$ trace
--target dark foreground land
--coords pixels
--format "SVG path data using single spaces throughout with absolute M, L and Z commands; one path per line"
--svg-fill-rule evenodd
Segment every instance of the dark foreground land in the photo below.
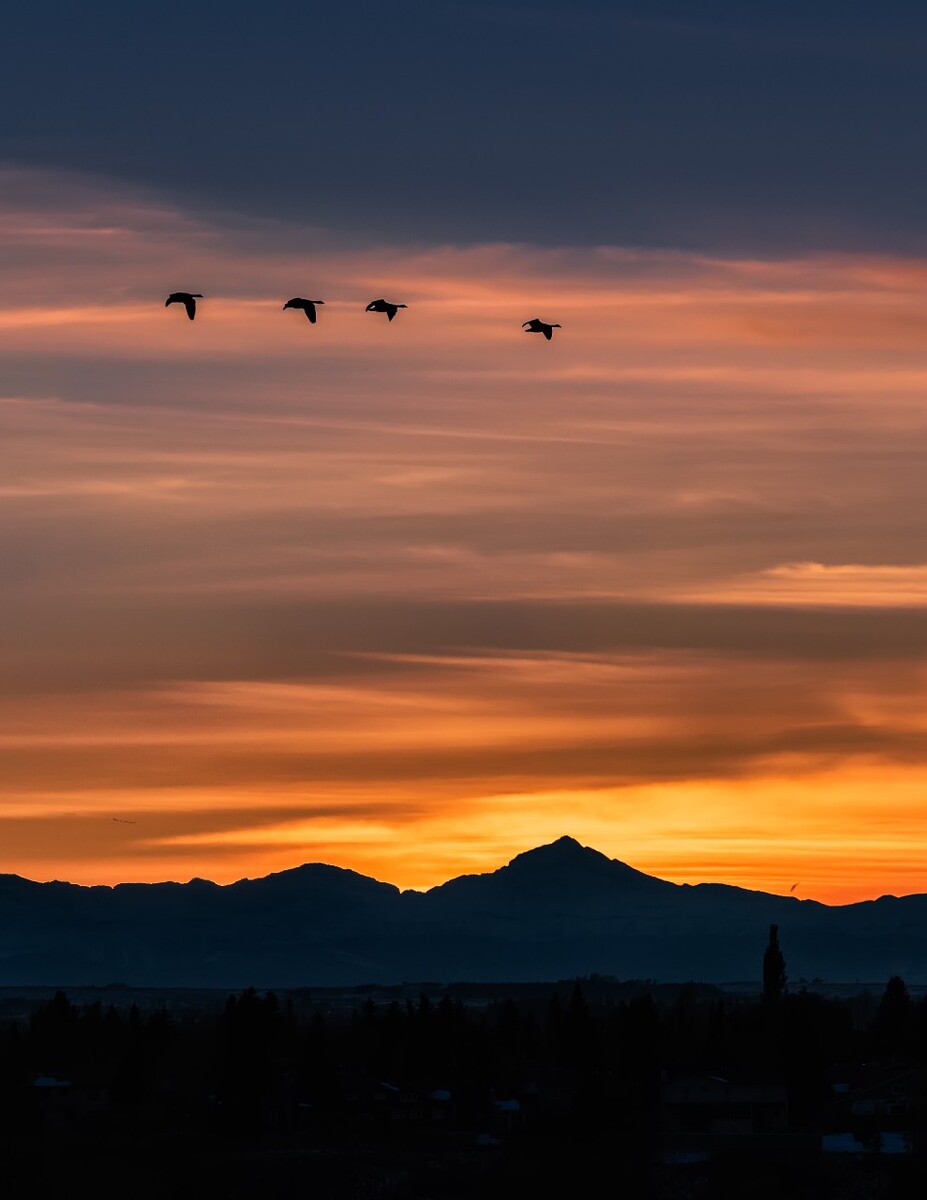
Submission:
M 896 977 L 880 993 L 840 996 L 768 987 L 766 997 L 692 985 L 659 988 L 592 977 L 558 984 L 468 988 L 418 987 L 258 993 L 135 993 L 118 988 L 61 992 L 5 988 L 0 995 L 0 1177 L 5 1197 L 93 1196 L 313 1197 L 319 1200 L 562 1197 L 601 1194 L 689 1200 L 927 1196 L 927 999 L 914 999 Z

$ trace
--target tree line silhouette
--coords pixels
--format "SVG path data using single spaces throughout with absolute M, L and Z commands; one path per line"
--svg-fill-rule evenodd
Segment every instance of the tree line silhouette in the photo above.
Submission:
M 181 1171 L 212 1194 L 281 1194 L 294 1184 L 298 1161 L 319 1196 L 424 1195 L 512 1194 L 565 1195 L 619 1165 L 624 1182 L 651 1195 L 661 1124 L 661 1084 L 668 1078 L 704 1075 L 782 1081 L 787 1096 L 789 1129 L 799 1134 L 827 1131 L 836 1065 L 895 1064 L 915 1080 L 907 1121 L 917 1150 L 903 1169 L 918 1172 L 925 1121 L 923 1086 L 927 1064 L 927 999 L 914 1000 L 899 976 L 889 980 L 877 1005 L 787 989 L 784 960 L 773 929 L 761 997 L 738 997 L 695 983 L 660 992 L 595 977 L 550 986 L 547 992 L 475 1006 L 448 992 L 382 1004 L 369 997 L 350 1011 L 327 1010 L 326 1000 L 304 991 L 281 995 L 249 989 L 229 996 L 220 1012 L 173 1012 L 166 1006 L 149 1012 L 97 1002 L 77 1006 L 62 992 L 0 1029 L 0 1147 L 8 1179 L 24 1186 L 39 1173 L 50 1190 L 92 1165 L 99 1194 L 105 1194 L 106 1171 L 130 1170 L 141 1153 L 150 1166 L 133 1184 L 136 1196 L 160 1194 L 166 1173 Z M 744 1180 L 714 1179 L 714 1195 L 734 1195 Z

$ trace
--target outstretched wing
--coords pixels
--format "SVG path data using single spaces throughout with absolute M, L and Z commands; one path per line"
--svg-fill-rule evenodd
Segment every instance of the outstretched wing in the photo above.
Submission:
M 192 296 L 184 300 L 184 305 L 188 317 L 191 321 L 195 318 L 196 304 Z
M 544 327 L 542 331 L 546 339 L 546 340 L 550 341 L 552 338 L 552 327 L 548 326 Z
M 309 322 L 315 324 L 317 318 L 316 309 L 314 303 L 307 301 L 303 307 L 304 307 L 305 314 Z
M 391 322 L 394 318 L 398 311 L 398 307 L 393 305 L 388 305 L 385 310 L 389 321 Z

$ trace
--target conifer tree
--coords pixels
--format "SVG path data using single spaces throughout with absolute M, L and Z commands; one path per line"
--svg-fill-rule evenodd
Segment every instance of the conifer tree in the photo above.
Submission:
M 778 941 L 778 928 L 777 924 L 770 924 L 769 940 L 763 959 L 763 1004 L 773 1005 L 777 1004 L 785 993 L 787 980 L 786 963 Z

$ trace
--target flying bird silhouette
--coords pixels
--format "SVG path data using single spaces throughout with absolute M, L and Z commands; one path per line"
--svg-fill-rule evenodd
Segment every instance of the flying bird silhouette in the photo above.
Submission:
M 394 304 L 381 298 L 370 302 L 366 307 L 364 311 L 371 312 L 381 312 L 386 314 L 390 323 L 394 318 L 399 308 L 407 308 L 406 304 Z
M 113 817 L 112 820 L 117 823 L 136 824 L 137 821 Z
M 173 303 L 182 303 L 186 310 L 188 318 L 192 321 L 195 316 L 196 306 L 195 301 L 199 298 L 203 298 L 202 294 L 193 294 L 185 292 L 175 292 L 170 294 L 165 303 L 165 307 Z
M 552 329 L 562 327 L 558 324 L 549 324 L 542 322 L 540 319 L 536 318 L 522 323 L 526 332 L 542 333 L 549 342 L 552 337 Z
M 283 309 L 302 309 L 310 323 L 317 323 L 316 305 L 324 304 L 324 301 L 318 300 L 310 300 L 299 297 L 294 297 L 286 302 Z
M 790 889 L 790 893 L 794 892 L 797 887 L 799 886 L 798 883 L 794 883 Z

